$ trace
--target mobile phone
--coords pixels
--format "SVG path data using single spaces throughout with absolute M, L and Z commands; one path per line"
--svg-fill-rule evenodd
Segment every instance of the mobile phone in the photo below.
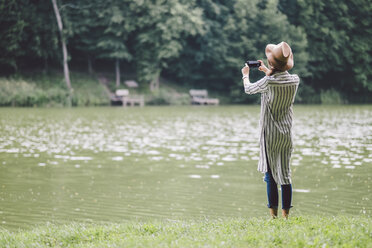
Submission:
M 257 67 L 261 66 L 261 63 L 258 61 L 246 61 L 246 64 L 251 68 Z

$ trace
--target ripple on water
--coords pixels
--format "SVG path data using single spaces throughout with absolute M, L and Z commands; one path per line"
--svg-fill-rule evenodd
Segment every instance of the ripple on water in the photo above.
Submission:
M 78 156 L 72 156 L 68 158 L 73 161 L 81 160 L 88 161 L 86 160 L 91 160 L 94 158 L 90 157 Z
M 115 156 L 117 157 L 112 157 L 112 160 L 115 161 L 122 161 L 123 159 L 123 157 L 121 156 Z
M 204 169 L 208 169 L 211 167 L 208 165 L 195 165 L 195 168 Z
M 36 210 L 31 217 L 25 215 L 18 219 L 18 223 L 50 218 L 39 211 L 42 207 L 53 209 L 60 206 L 54 215 L 62 219 L 74 213 L 74 217 L 84 219 L 86 214 L 96 220 L 112 216 L 116 219 L 131 216 L 167 216 L 171 213 L 199 216 L 216 207 L 216 217 L 224 211 L 232 214 L 230 202 L 236 202 L 236 208 L 244 212 L 244 206 L 261 211 L 262 202 L 252 197 L 252 202 L 246 201 L 246 195 L 259 189 L 263 192 L 261 181 L 252 179 L 260 176 L 256 171 L 256 165 L 259 158 L 259 131 L 257 127 L 259 114 L 258 107 L 256 112 L 242 108 L 235 112 L 211 112 L 204 110 L 160 115 L 151 113 L 145 108 L 134 112 L 114 110 L 104 111 L 90 115 L 85 113 L 77 115 L 69 113 L 58 119 L 58 114 L 53 114 L 46 118 L 23 117 L 22 123 L 17 120 L 22 116 L 14 116 L 14 122 L 0 118 L 0 153 L 2 162 L 3 174 L 2 208 L 10 209 L 17 208 L 18 213 Z M 370 181 L 368 168 L 372 161 L 371 130 L 372 117 L 371 110 L 361 111 L 332 111 L 316 107 L 302 112 L 295 109 L 295 119 L 293 132 L 294 150 L 291 163 L 296 169 L 295 180 L 302 179 L 305 186 L 301 189 L 293 189 L 299 196 L 312 192 L 301 200 L 309 206 L 319 205 L 318 211 L 348 211 L 353 214 L 360 212 L 367 215 L 371 213 L 370 200 L 362 200 L 371 193 L 367 187 Z M 33 194 L 27 203 L 22 189 L 18 193 L 5 190 L 15 188 L 12 181 L 19 182 L 18 176 L 21 170 L 28 178 L 27 182 L 41 187 L 46 190 L 41 195 Z M 318 193 L 322 186 L 335 194 L 328 199 L 320 199 Z M 123 158 L 139 166 L 132 168 L 123 168 Z M 21 166 L 28 163 L 32 165 L 48 167 L 32 170 Z M 75 189 L 81 190 L 79 197 L 70 193 Z M 339 182 L 328 179 L 331 172 L 337 178 Z M 307 185 L 316 185 L 316 191 L 306 189 Z M 3 221 L 8 224 L 12 220 L 3 214 Z M 315 210 L 303 205 L 302 210 L 310 212 Z M 56 191 L 54 198 L 48 198 L 51 190 Z M 44 173 L 41 180 L 35 173 Z M 10 167 L 18 169 L 12 175 Z M 18 208 L 24 202 L 24 209 Z M 254 200 L 257 206 L 252 208 Z M 20 163 L 13 162 L 21 159 Z
M 345 169 L 355 169 L 355 166 L 349 165 L 350 166 L 345 166 Z
M 225 156 L 227 157 L 223 157 L 222 160 L 225 161 L 237 161 L 237 158 L 229 156 Z
M 311 191 L 308 189 L 293 189 L 294 192 L 303 193 L 308 193 Z
M 194 175 L 189 175 L 190 178 L 199 179 L 203 177 L 200 175 L 192 174 Z
M 155 161 L 160 161 L 164 160 L 164 157 L 162 156 L 154 156 L 149 158 L 152 160 Z

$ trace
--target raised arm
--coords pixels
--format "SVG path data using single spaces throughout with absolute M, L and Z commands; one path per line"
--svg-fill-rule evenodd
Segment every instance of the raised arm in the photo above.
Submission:
M 242 76 L 245 92 L 245 93 L 249 94 L 253 94 L 265 92 L 267 89 L 268 84 L 268 80 L 267 76 L 254 83 L 250 83 L 249 77 L 249 73 L 250 69 L 248 65 L 246 64 L 245 63 L 245 67 L 242 68 L 242 72 L 243 78 Z M 269 71 L 268 70 L 261 60 L 259 60 L 261 63 L 261 67 L 260 65 L 259 70 L 265 72 L 266 76 L 267 75 Z
M 266 76 L 263 78 L 254 83 L 250 83 L 249 78 L 244 76 L 243 77 L 243 81 L 245 93 L 250 94 L 262 93 L 266 91 L 267 91 L 268 84 L 268 80 Z

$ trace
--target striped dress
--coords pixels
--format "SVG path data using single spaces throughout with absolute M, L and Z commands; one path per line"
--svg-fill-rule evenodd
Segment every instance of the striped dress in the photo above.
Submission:
M 266 76 L 255 83 L 250 83 L 248 78 L 244 80 L 244 86 L 246 94 L 252 94 L 261 93 L 261 109 L 260 128 L 261 132 L 260 141 L 260 157 L 258 165 L 258 171 L 264 173 L 268 171 L 269 164 L 274 179 L 279 185 L 291 184 L 291 178 L 290 159 L 293 148 L 292 141 L 292 132 L 293 104 L 299 83 L 299 78 L 296 74 L 291 75 L 286 71 L 277 73 L 271 76 Z

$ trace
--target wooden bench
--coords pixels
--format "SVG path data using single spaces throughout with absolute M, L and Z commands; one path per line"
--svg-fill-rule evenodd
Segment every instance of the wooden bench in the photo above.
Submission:
M 122 103 L 122 106 L 125 107 L 128 105 L 132 106 L 136 106 L 134 105 L 137 104 L 142 107 L 144 106 L 144 96 L 142 95 L 129 95 L 129 90 L 127 89 L 118 89 L 117 91 L 116 89 L 115 96 L 120 99 L 121 99 Z
M 191 89 L 189 92 L 189 93 L 191 97 L 191 104 L 198 105 L 218 105 L 219 103 L 219 99 L 215 98 L 208 98 L 208 91 L 204 89 L 200 90 L 195 89 Z

